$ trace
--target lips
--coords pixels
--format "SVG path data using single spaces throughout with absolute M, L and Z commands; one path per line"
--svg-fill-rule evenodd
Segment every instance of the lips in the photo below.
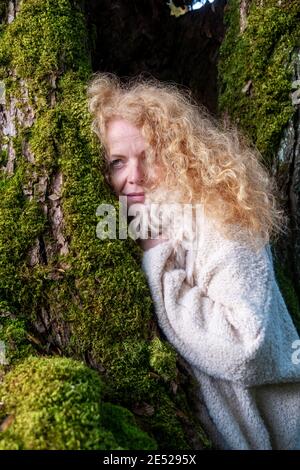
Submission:
M 138 202 L 143 203 L 145 199 L 145 194 L 143 193 L 131 193 L 126 195 L 127 197 L 128 202 Z

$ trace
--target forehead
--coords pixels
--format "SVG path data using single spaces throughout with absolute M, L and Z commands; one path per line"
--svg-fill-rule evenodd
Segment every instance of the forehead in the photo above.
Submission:
M 123 145 L 121 146 L 133 144 L 139 146 L 144 145 L 144 139 L 139 129 L 129 122 L 123 119 L 114 119 L 108 123 L 106 136 L 109 147 Z

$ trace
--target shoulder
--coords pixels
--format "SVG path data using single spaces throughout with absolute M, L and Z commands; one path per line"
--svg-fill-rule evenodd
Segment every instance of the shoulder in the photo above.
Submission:
M 195 251 L 202 262 L 208 262 L 221 261 L 225 259 L 228 261 L 230 258 L 239 259 L 241 263 L 249 258 L 261 257 L 265 255 L 272 265 L 272 256 L 269 244 L 263 243 L 258 235 L 256 239 L 252 238 L 250 240 L 247 231 L 243 228 L 241 224 L 231 224 L 221 229 L 217 224 L 212 217 L 206 214 L 201 204 L 196 220 L 196 228 L 194 241 L 192 246 Z
M 272 255 L 268 244 L 262 244 L 260 248 L 256 248 L 253 244 L 249 243 L 240 226 L 232 227 L 232 237 L 225 237 L 211 220 L 202 214 L 202 224 L 200 228 L 194 248 L 194 253 L 196 269 L 197 283 L 207 289 L 210 283 L 210 291 L 217 295 L 220 288 L 225 289 L 224 295 L 226 298 L 226 291 L 232 294 L 232 290 L 235 289 L 245 293 L 253 288 L 257 291 L 261 291 L 264 295 L 268 285 L 274 276 Z

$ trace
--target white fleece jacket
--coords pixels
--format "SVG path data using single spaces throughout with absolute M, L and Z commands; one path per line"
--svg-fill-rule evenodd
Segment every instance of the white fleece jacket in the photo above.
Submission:
M 195 261 L 194 286 L 187 281 L 188 266 L 178 267 L 172 241 L 166 241 L 144 252 L 142 266 L 148 281 L 159 325 L 169 341 L 188 363 L 199 384 L 197 395 L 199 418 L 218 449 L 253 449 L 258 450 L 281 449 L 300 449 L 300 364 L 295 358 L 295 341 L 300 340 L 275 279 L 271 251 L 268 244 L 257 253 L 244 242 L 225 239 L 203 214 Z M 186 260 L 192 258 L 186 248 Z

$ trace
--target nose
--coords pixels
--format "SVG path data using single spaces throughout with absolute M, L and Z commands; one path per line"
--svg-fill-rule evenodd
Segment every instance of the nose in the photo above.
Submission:
M 135 184 L 139 183 L 140 185 L 143 181 L 144 175 L 143 167 L 142 169 L 142 164 L 138 161 L 134 161 L 130 166 L 129 170 L 128 179 L 129 183 Z

